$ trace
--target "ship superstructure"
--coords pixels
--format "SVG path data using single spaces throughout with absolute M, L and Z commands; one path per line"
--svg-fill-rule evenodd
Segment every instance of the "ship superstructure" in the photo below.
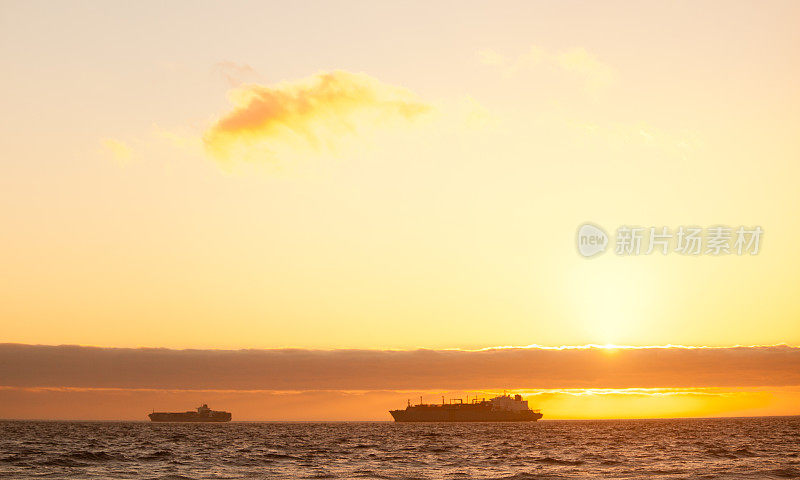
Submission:
M 521 395 L 510 396 L 505 394 L 487 400 L 483 399 L 478 401 L 476 397 L 473 401 L 465 403 L 460 398 L 455 402 L 437 404 L 423 404 L 411 405 L 410 400 L 405 410 L 391 410 L 390 413 L 396 422 L 500 422 L 535 421 L 543 417 L 539 410 L 530 410 L 527 401 L 522 399 Z
M 207 404 L 203 404 L 194 411 L 178 412 L 154 412 L 148 415 L 151 421 L 156 422 L 226 422 L 230 421 L 232 417 L 231 413 L 223 411 L 215 411 L 210 409 Z

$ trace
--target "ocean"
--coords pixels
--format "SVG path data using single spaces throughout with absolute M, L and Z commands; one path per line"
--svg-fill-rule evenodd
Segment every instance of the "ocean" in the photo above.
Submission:
M 800 478 L 800 417 L 763 417 L 755 418 L 572 421 L 547 420 L 533 423 L 396 424 L 387 422 L 293 423 L 153 424 L 144 422 L 84 422 L 0 421 L 0 478 L 97 479 L 279 479 L 300 478 L 323 479 L 451 479 L 670 478 Z

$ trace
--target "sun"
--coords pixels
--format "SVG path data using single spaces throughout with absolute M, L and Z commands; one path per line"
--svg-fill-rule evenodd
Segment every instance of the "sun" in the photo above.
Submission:
M 657 280 L 652 274 L 652 269 L 648 269 L 644 262 L 634 262 L 626 258 L 600 258 L 582 262 L 572 271 L 569 286 L 570 303 L 579 328 L 583 328 L 589 343 L 611 346 L 642 343 L 646 334 L 647 317 L 645 312 L 652 311 L 653 303 L 657 301 Z

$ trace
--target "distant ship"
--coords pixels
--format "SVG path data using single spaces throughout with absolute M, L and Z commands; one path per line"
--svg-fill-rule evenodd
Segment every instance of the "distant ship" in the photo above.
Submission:
M 148 415 L 152 422 L 226 422 L 230 421 L 232 417 L 231 413 L 223 411 L 214 411 L 209 408 L 207 404 L 203 404 L 194 411 L 178 412 L 154 412 Z
M 510 396 L 505 394 L 488 400 L 474 401 L 465 404 L 460 398 L 458 403 L 444 403 L 444 398 L 442 404 L 425 404 L 411 405 L 409 400 L 408 406 L 403 410 L 391 410 L 390 413 L 396 422 L 507 422 L 536 421 L 544 416 L 538 410 L 530 410 L 527 401 L 522 400 L 521 395 Z

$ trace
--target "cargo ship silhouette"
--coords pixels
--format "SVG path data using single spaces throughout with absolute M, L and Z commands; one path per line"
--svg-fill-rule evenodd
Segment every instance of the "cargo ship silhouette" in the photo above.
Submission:
M 152 412 L 148 416 L 152 422 L 226 422 L 230 421 L 232 417 L 231 413 L 223 411 L 214 411 L 209 408 L 207 404 L 203 404 L 194 411 L 178 412 Z
M 404 410 L 391 410 L 390 413 L 396 422 L 511 422 L 536 421 L 544 416 L 537 410 L 531 410 L 527 402 L 519 395 L 510 396 L 505 394 L 488 400 L 483 399 L 479 402 L 476 397 L 471 403 L 464 403 L 462 399 L 457 399 L 458 403 L 444 403 L 444 397 L 442 404 L 423 404 L 420 396 L 420 404 L 411 406 L 410 401 Z

